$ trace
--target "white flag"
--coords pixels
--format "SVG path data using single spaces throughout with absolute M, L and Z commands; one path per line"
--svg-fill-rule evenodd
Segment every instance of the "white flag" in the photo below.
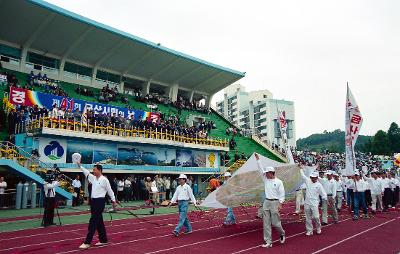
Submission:
M 290 148 L 288 142 L 288 136 L 287 134 L 288 126 L 285 114 L 285 111 L 279 111 L 278 109 L 279 123 L 281 134 L 286 151 L 286 157 L 289 164 L 295 164 L 293 156 Z
M 357 103 L 355 99 L 348 86 L 347 87 L 346 107 L 345 122 L 345 146 L 346 160 L 346 164 L 345 168 L 343 172 L 344 175 L 353 175 L 356 171 L 356 161 L 354 149 L 360 130 L 362 125 L 363 119 Z

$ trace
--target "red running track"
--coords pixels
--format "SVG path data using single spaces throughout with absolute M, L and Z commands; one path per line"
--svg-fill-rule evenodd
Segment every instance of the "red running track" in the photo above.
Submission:
M 170 235 L 177 221 L 177 215 L 156 216 L 146 219 L 152 222 L 160 224 L 156 225 L 136 219 L 131 219 L 115 221 L 112 226 L 107 226 L 107 231 L 110 242 L 106 247 L 93 247 L 84 253 L 172 253 L 176 254 L 183 253 L 266 253 L 266 250 L 260 247 L 262 243 L 262 221 L 253 217 L 256 213 L 256 208 L 239 209 L 234 210 L 240 224 L 226 228 L 220 226 L 225 211 L 221 210 L 207 213 L 201 218 L 194 213 L 190 216 L 194 232 L 190 235 L 183 235 L 177 238 Z M 282 220 L 288 241 L 283 245 L 278 243 L 277 235 L 273 232 L 273 248 L 268 249 L 267 253 L 359 253 L 398 253 L 400 249 L 400 242 L 397 238 L 400 234 L 400 213 L 396 211 L 379 215 L 371 219 L 352 221 L 349 215 L 345 212 L 340 213 L 340 224 L 330 224 L 324 227 L 322 235 L 305 236 L 305 227 L 304 222 L 299 221 L 299 217 L 287 213 L 294 210 L 292 204 L 284 205 Z M 86 233 L 86 224 L 28 230 L 0 234 L 0 254 L 7 253 L 76 253 L 81 252 L 77 248 L 81 243 Z

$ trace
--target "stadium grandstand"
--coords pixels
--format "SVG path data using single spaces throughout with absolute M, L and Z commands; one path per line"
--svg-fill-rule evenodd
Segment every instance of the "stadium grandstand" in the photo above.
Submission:
M 236 169 L 251 153 L 256 152 L 278 161 L 286 160 L 282 155 L 251 137 L 245 136 L 234 126 L 210 107 L 211 99 L 215 93 L 244 77 L 245 73 L 214 64 L 165 47 L 81 16 L 40 0 L 26 1 L 1 0 L 0 47 L 1 62 L 0 81 L 2 88 L 1 137 L 3 141 L 1 148 L 0 174 L 8 173 L 10 200 L 15 193 L 16 184 L 21 180 L 42 185 L 45 172 L 57 169 L 64 183 L 56 192 L 70 202 L 72 190 L 70 183 L 79 170 L 71 161 L 71 153 L 79 151 L 83 156 L 83 163 L 89 166 L 101 162 L 105 172 L 117 180 L 129 178 L 136 181 L 157 175 L 173 177 L 180 173 L 187 173 L 193 182 L 198 184 L 198 193 L 205 193 L 209 176 Z

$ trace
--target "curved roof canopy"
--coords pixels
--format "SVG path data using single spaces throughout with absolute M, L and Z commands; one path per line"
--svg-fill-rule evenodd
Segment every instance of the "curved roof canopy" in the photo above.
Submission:
M 126 76 L 132 76 L 167 84 L 179 84 L 180 87 L 209 94 L 217 92 L 234 82 L 244 77 L 244 73 L 220 66 L 173 50 L 94 21 L 41 0 L 31 0 L 27 1 L 17 0 L 0 0 L 0 39 L 23 47 L 37 50 L 44 53 L 57 56 L 61 59 L 73 60 L 88 64 L 96 68 L 112 70 Z

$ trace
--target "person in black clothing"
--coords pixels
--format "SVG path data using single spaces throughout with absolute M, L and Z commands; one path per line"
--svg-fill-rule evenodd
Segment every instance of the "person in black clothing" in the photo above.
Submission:
M 238 151 L 235 151 L 234 160 L 235 162 L 239 160 L 240 158 L 239 153 L 238 155 Z
M 244 152 L 242 152 L 240 158 L 242 160 L 246 160 L 246 156 Z

